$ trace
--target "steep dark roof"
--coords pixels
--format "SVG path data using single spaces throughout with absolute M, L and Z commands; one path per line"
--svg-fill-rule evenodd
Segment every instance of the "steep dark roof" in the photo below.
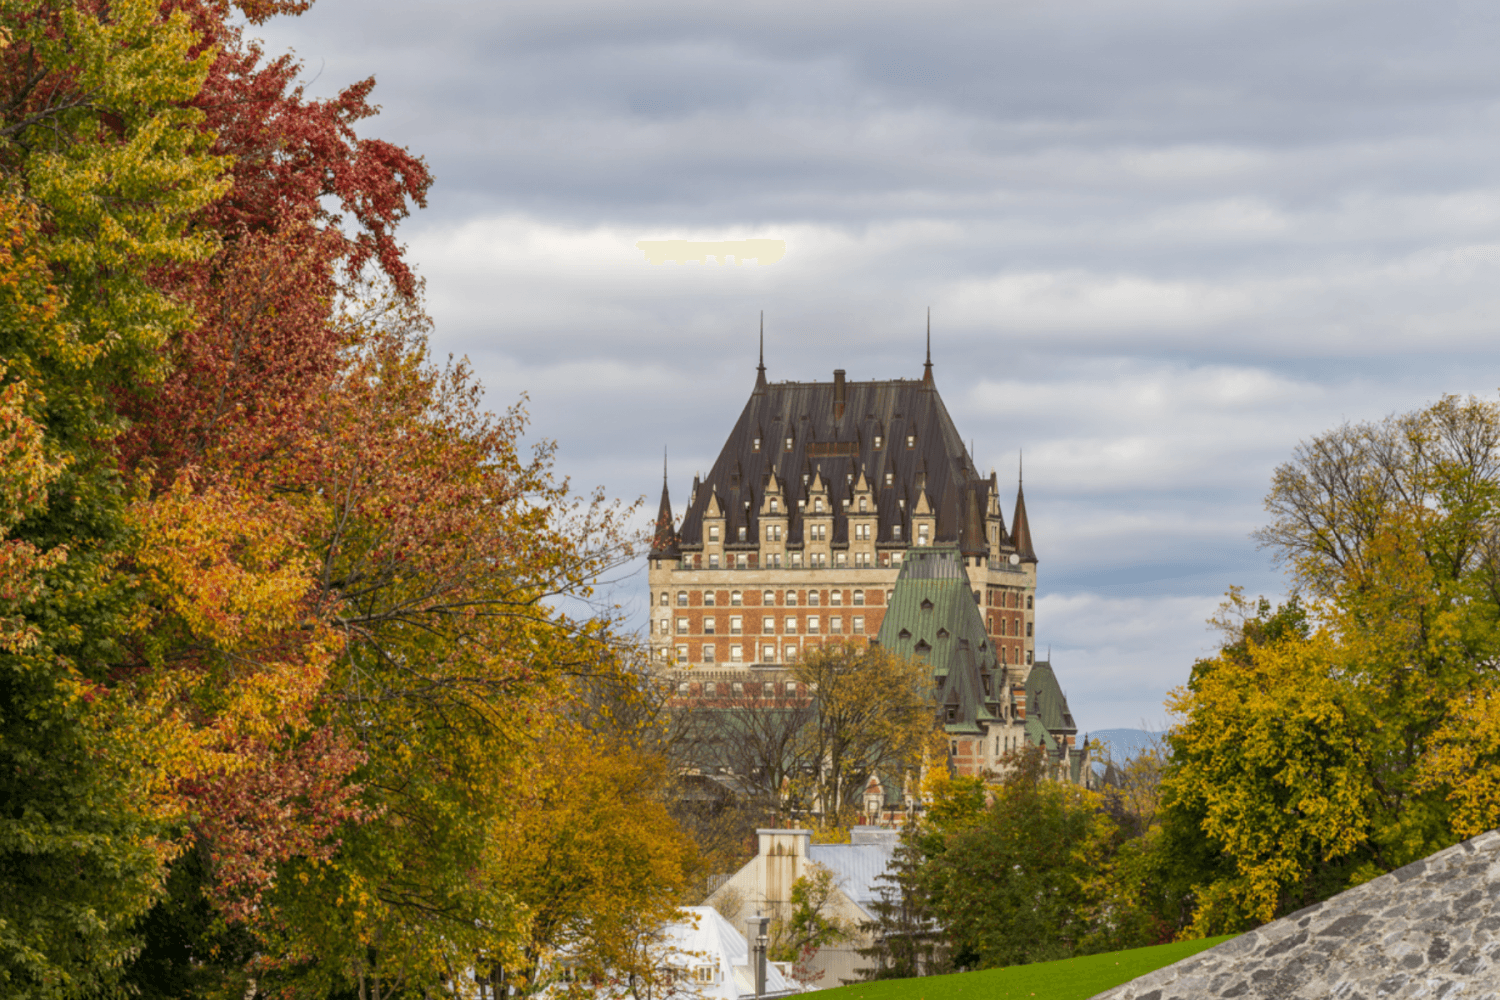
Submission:
M 790 515 L 789 543 L 802 544 L 802 525 L 795 501 L 806 496 L 814 476 L 822 475 L 834 513 L 833 541 L 847 545 L 848 531 L 842 503 L 863 474 L 872 490 L 878 512 L 877 542 L 909 542 L 911 513 L 924 490 L 937 517 L 935 542 L 959 544 L 976 554 L 989 552 L 985 520 L 992 495 L 998 500 L 994 478 L 980 476 L 928 372 L 923 380 L 845 381 L 841 370 L 833 382 L 765 382 L 762 364 L 751 395 L 708 475 L 695 487 L 677 537 L 681 548 L 698 549 L 703 544 L 702 519 L 711 496 L 717 495 L 726 517 L 728 548 L 757 546 L 759 506 L 772 473 L 783 484 Z M 999 523 L 1002 549 L 1011 549 L 1002 516 Z M 737 542 L 740 525 L 747 527 L 745 544 Z M 904 527 L 898 539 L 891 529 L 897 523 Z

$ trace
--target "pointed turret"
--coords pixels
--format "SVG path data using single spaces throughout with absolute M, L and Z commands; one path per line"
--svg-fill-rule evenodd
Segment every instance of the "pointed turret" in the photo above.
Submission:
M 766 369 L 764 363 L 764 314 L 762 309 L 760 319 L 760 337 L 759 360 L 757 370 L 757 379 L 753 394 L 762 395 L 766 392 L 768 385 L 765 375 Z
M 1011 530 L 1012 541 L 1017 553 L 1024 562 L 1036 563 L 1038 560 L 1033 548 L 1026 511 L 1024 498 L 1023 479 L 1018 470 L 1018 490 Z
M 651 556 L 663 558 L 679 558 L 678 538 L 674 526 L 674 519 L 669 496 L 666 457 L 664 452 L 663 483 L 661 497 L 652 544 Z

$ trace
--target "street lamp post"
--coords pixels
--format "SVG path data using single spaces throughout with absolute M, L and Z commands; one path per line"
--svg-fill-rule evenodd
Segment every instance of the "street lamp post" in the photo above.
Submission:
M 756 1000 L 765 993 L 769 918 L 757 912 L 754 916 L 746 919 L 747 941 L 751 947 Z

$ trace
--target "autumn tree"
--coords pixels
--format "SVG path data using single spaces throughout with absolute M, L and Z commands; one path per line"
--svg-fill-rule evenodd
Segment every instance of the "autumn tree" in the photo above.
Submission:
M 929 701 L 930 675 L 926 664 L 897 657 L 880 647 L 846 642 L 828 644 L 809 651 L 789 672 L 813 694 L 812 716 L 801 732 L 798 753 L 811 771 L 817 806 L 828 820 L 843 823 L 860 810 L 867 777 L 877 773 L 889 780 L 914 779 L 924 746 L 933 728 L 934 713 Z
M 1177 826 L 1179 843 L 1199 835 L 1219 853 L 1219 860 L 1205 859 L 1195 930 L 1238 929 L 1312 902 L 1441 849 L 1482 826 L 1493 751 L 1486 745 L 1500 644 L 1500 565 L 1496 545 L 1500 491 L 1500 407 L 1490 401 L 1447 397 L 1423 409 L 1372 423 L 1346 425 L 1306 443 L 1275 474 L 1267 503 L 1273 521 L 1258 535 L 1285 564 L 1302 600 L 1273 614 L 1232 594 L 1231 605 L 1243 608 L 1221 654 L 1198 665 L 1188 686 L 1172 696 L 1182 721 L 1172 737 L 1174 760 L 1166 781 L 1169 830 Z

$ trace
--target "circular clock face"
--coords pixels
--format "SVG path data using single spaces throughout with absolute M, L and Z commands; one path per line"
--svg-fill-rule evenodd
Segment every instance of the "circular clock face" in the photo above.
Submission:
M 1009 558 L 1009 562 L 1013 565 L 1018 565 L 1021 560 L 1019 554 L 1012 553 Z

